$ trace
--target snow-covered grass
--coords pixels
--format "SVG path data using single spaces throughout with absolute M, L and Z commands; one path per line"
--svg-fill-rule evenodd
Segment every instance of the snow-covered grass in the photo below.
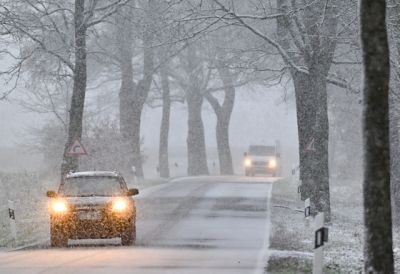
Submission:
M 304 204 L 297 193 L 297 184 L 291 180 L 283 180 L 274 184 L 272 198 L 272 229 L 270 245 L 270 259 L 268 267 L 268 273 L 310 273 L 312 265 L 313 239 L 313 223 L 305 221 L 303 210 Z M 329 241 L 324 248 L 324 260 L 325 268 L 324 273 L 361 273 L 363 266 L 363 222 L 362 189 L 361 182 L 332 181 L 331 186 L 331 197 L 332 223 L 328 225 L 329 229 Z M 395 243 L 395 255 L 396 269 L 400 269 L 400 251 L 397 247 L 400 239 L 398 230 L 394 233 Z
M 47 206 L 46 201 L 43 197 L 45 190 L 44 184 L 41 184 L 37 175 L 33 173 L 21 172 L 19 173 L 0 173 L 0 185 L 1 189 L 0 196 L 0 247 L 4 247 L 19 246 L 32 243 L 48 237 L 48 229 Z M 15 218 L 17 237 L 16 241 L 12 238 L 8 208 L 8 200 L 14 201 L 15 211 Z

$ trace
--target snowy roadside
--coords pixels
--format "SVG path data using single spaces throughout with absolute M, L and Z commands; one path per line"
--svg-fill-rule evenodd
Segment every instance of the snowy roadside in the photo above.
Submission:
M 270 243 L 270 256 L 267 269 L 268 274 L 289 273 L 310 273 L 312 267 L 313 245 L 313 223 L 305 220 L 303 210 L 304 204 L 300 199 L 297 193 L 297 185 L 292 181 L 286 179 L 274 184 L 272 198 L 272 229 Z M 332 222 L 329 226 L 329 241 L 324 250 L 324 262 L 325 268 L 324 273 L 361 273 L 363 266 L 363 216 L 361 183 L 335 182 L 331 186 Z M 394 243 L 396 269 L 400 269 L 399 231 L 394 232 L 395 244 Z

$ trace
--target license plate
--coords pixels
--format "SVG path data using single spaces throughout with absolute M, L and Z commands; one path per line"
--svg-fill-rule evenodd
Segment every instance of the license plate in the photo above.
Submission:
M 94 211 L 90 211 L 86 212 L 81 212 L 78 214 L 78 218 L 81 220 L 97 220 L 101 219 L 101 215 L 100 212 Z

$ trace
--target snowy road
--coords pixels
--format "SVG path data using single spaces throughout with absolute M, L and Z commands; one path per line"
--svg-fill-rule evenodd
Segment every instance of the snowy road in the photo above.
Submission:
M 136 273 L 140 274 L 155 273 L 263 273 L 267 254 L 266 250 L 269 236 L 269 199 L 274 178 L 214 177 L 195 177 L 178 179 L 172 182 L 144 190 L 137 198 L 138 219 L 137 224 L 137 245 L 132 247 L 120 247 L 118 240 L 100 241 L 70 242 L 71 246 L 64 249 L 54 249 L 46 248 L 4 252 L 0 252 L 0 273 L 72 273 L 76 274 L 83 273 Z

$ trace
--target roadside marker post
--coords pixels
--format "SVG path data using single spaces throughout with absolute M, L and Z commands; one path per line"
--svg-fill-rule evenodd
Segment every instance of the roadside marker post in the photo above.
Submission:
M 305 218 L 306 218 L 310 217 L 311 213 L 310 200 L 310 198 L 307 198 L 305 201 L 305 206 L 304 210 Z
M 9 200 L 8 201 L 8 208 L 10 225 L 11 235 L 13 239 L 15 246 L 17 242 L 16 219 L 15 221 L 15 206 L 13 201 Z
M 308 198 L 303 202 L 305 203 L 304 210 L 305 223 L 305 227 L 309 228 L 310 224 L 311 210 L 310 202 L 310 198 Z
M 313 274 L 322 274 L 323 272 L 323 249 L 324 243 L 328 241 L 328 230 L 324 225 L 324 214 L 323 212 L 316 214 L 315 221 L 315 243 L 314 248 L 313 269 Z
M 298 180 L 297 183 L 297 193 L 301 195 L 302 189 L 302 180 Z

